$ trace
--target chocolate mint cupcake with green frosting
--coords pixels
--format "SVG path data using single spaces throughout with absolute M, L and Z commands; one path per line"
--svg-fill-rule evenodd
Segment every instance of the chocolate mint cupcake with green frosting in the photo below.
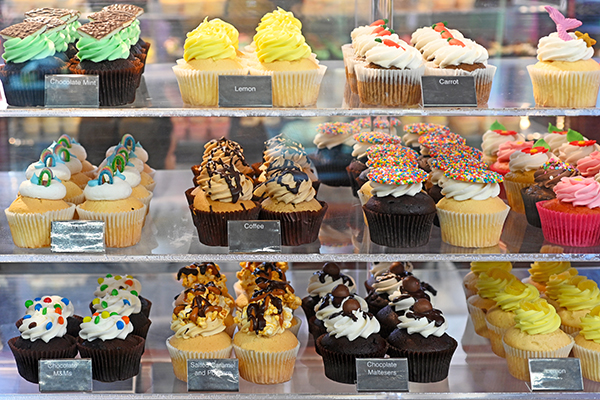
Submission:
M 44 106 L 44 85 L 45 75 L 66 73 L 66 63 L 56 56 L 56 48 L 54 42 L 48 38 L 46 32 L 48 28 L 46 24 L 38 21 L 24 21 L 1 30 L 0 34 L 4 39 L 4 52 L 2 56 L 6 64 L 0 67 L 0 79 L 3 85 L 8 104 L 15 106 Z
M 63 53 L 66 55 L 65 60 L 69 60 L 76 54 L 77 50 L 75 44 L 79 37 L 77 30 L 81 25 L 78 19 L 81 13 L 79 11 L 70 9 L 44 7 L 31 10 L 25 13 L 25 20 L 37 20 L 43 22 L 51 18 L 56 18 L 62 21 L 65 25 L 51 35 L 46 32 L 50 39 L 57 45 L 56 50 L 57 53 Z M 63 36 L 66 43 L 66 47 L 63 51 L 62 46 Z
M 77 44 L 78 53 L 69 68 L 70 72 L 74 74 L 99 75 L 99 101 L 101 106 L 117 106 L 132 103 L 135 99 L 135 92 L 139 82 L 143 65 L 139 60 L 131 55 L 128 44 L 121 35 L 126 23 L 121 20 L 109 20 L 111 21 L 91 22 L 83 25 L 77 30 L 81 36 Z

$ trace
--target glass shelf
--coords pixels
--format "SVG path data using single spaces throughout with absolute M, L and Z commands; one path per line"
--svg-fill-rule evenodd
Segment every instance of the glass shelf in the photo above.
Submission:
M 143 83 L 138 90 L 135 104 L 119 107 L 95 108 L 27 108 L 10 107 L 0 111 L 0 117 L 195 117 L 225 116 L 230 117 L 251 117 L 255 116 L 274 117 L 309 117 L 346 116 L 350 117 L 371 116 L 554 116 L 600 116 L 600 108 L 569 109 L 545 108 L 534 107 L 533 94 L 531 83 L 525 67 L 536 62 L 533 58 L 510 58 L 506 59 L 491 59 L 490 63 L 498 67 L 493 86 L 488 108 L 417 108 L 401 109 L 368 107 L 364 108 L 348 108 L 344 106 L 345 71 L 342 61 L 328 61 L 323 63 L 328 69 L 322 83 L 319 99 L 316 108 L 239 108 L 185 108 L 170 64 L 148 64 L 143 77 Z
M 351 195 L 350 188 L 333 188 L 321 184 L 318 197 L 328 203 L 329 209 L 321 228 L 319 241 L 307 245 L 292 247 L 282 247 L 282 253 L 229 254 L 227 247 L 211 247 L 200 244 L 183 192 L 191 186 L 192 173 L 188 170 L 158 171 L 155 178 L 157 184 L 140 243 L 131 247 L 120 249 L 109 249 L 103 254 L 87 254 L 53 253 L 48 249 L 24 249 L 14 246 L 4 212 L 0 218 L 0 262 L 29 263 L 114 263 L 123 262 L 162 263 L 208 261 L 240 261 L 351 262 L 384 261 L 451 261 L 496 260 L 521 261 L 547 260 L 600 261 L 600 247 L 586 248 L 564 248 L 563 254 L 539 254 L 540 249 L 545 243 L 541 230 L 528 225 L 524 215 L 511 212 L 506 222 L 500 244 L 492 248 L 475 249 L 455 247 L 442 242 L 439 228 L 434 226 L 429 244 L 418 248 L 390 248 L 377 245 L 371 242 L 365 229 L 360 202 Z M 16 197 L 19 185 L 24 179 L 24 173 L 2 172 L 0 176 L 0 185 L 3 189 L 0 199 L 0 209 L 6 209 Z

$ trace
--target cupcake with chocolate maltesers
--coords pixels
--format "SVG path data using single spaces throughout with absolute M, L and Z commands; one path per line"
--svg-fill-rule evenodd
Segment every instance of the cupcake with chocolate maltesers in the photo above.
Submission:
M 368 279 L 363 283 L 368 293 L 373 289 L 372 284 L 376 281 L 377 277 L 391 271 L 392 270 L 399 271 L 395 273 L 400 273 L 401 271 L 412 272 L 414 267 L 411 262 L 373 262 L 371 267 L 369 270 Z
M 307 288 L 308 295 L 302 299 L 302 307 L 308 320 L 315 315 L 315 307 L 324 296 L 332 291 L 334 287 L 342 284 L 348 287 L 350 293 L 356 293 L 357 289 L 354 281 L 351 277 L 346 275 L 341 272 L 339 265 L 333 262 L 328 262 L 324 264 L 322 269 L 316 272 L 310 277 L 309 284 Z

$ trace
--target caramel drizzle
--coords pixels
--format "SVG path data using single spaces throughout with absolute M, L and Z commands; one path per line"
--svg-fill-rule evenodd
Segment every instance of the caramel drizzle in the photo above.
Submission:
M 267 279 L 263 277 L 258 277 L 255 281 L 258 287 L 254 292 L 249 302 L 259 301 L 269 294 L 272 294 L 278 297 L 281 297 L 287 294 L 293 294 L 294 292 L 293 288 L 285 281 L 280 281 Z
M 260 331 L 264 330 L 267 324 L 264 314 L 268 309 L 270 304 L 273 304 L 277 311 L 278 316 L 283 314 L 283 303 L 281 299 L 271 294 L 267 294 L 261 301 L 249 303 L 246 310 L 246 315 L 252 326 L 252 329 L 257 335 Z M 279 318 L 280 325 L 284 324 L 283 318 Z
M 198 276 L 198 274 L 205 275 L 208 271 L 217 278 L 220 278 L 221 276 L 219 269 L 214 262 L 205 262 L 203 263 L 194 263 L 189 266 L 184 267 L 179 270 L 177 274 L 177 280 L 181 280 L 183 275 L 191 275 Z
M 190 310 L 186 317 L 195 324 L 198 318 L 205 318 L 208 313 L 215 312 L 219 313 L 224 309 L 220 306 L 214 305 L 208 300 L 208 298 L 200 294 L 197 294 L 190 305 Z M 179 316 L 177 315 L 186 308 L 186 305 L 181 305 L 176 307 L 173 312 L 175 316 Z M 203 285 L 199 284 L 197 290 L 202 293 L 203 292 L 208 294 L 209 291 L 210 290 Z
M 255 268 L 252 272 L 252 276 L 253 275 L 257 277 L 262 277 L 267 279 L 283 281 L 287 281 L 285 273 L 274 263 L 268 262 L 264 262 L 255 266 Z

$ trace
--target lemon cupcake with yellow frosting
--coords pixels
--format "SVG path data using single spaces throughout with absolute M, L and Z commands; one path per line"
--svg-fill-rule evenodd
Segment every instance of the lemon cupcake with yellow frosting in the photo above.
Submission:
M 554 308 L 543 299 L 539 299 L 535 301 L 524 301 L 520 303 L 520 307 L 515 310 L 515 326 L 509 329 L 503 336 L 504 347 L 509 371 L 511 375 L 520 380 L 529 381 L 529 359 L 536 358 L 567 358 L 574 344 L 573 338 L 560 329 L 561 321 Z
M 239 33 L 233 26 L 221 20 L 217 19 L 210 21 L 206 18 L 199 26 L 188 34 L 184 46 L 184 58 L 177 60 L 177 65 L 173 67 L 184 103 L 193 106 L 218 106 L 218 75 L 244 75 L 246 71 L 242 64 L 237 51 Z
M 297 107 L 310 106 L 316 104 L 322 79 L 327 68 L 319 64 L 302 34 L 300 21 L 293 17 L 292 12 L 287 13 L 281 9 L 265 16 L 257 29 L 257 33 L 254 38 L 255 53 L 249 56 L 249 71 L 251 75 L 272 75 L 273 107 Z M 271 24 L 263 23 L 272 20 Z
M 464 277 L 463 282 L 463 288 L 467 299 L 472 296 L 478 293 L 477 287 L 477 283 L 479 280 L 479 276 L 482 272 L 486 272 L 493 268 L 499 268 L 509 272 L 512 270 L 512 263 L 505 261 L 488 262 L 484 261 L 474 261 L 470 263 L 470 272 Z
M 600 290 L 596 282 L 590 280 L 584 276 L 577 275 L 569 279 L 558 291 L 558 295 L 556 300 L 559 305 L 557 312 L 561 319 L 561 329 L 565 332 L 571 334 L 577 333 L 581 328 L 581 318 L 588 314 L 592 309 L 600 304 Z
M 547 299 L 548 303 L 552 305 L 557 309 L 560 307 L 557 301 L 559 291 L 564 285 L 568 284 L 569 280 L 574 276 L 578 275 L 578 271 L 574 268 L 569 268 L 569 269 L 558 274 L 551 275 L 547 282 L 546 289 L 543 295 L 543 297 Z
M 529 277 L 524 279 L 523 282 L 525 283 L 534 285 L 541 293 L 545 293 L 547 283 L 552 275 L 559 274 L 571 268 L 571 263 L 567 261 L 551 261 L 547 262 L 543 261 L 536 261 L 530 265 L 530 269 L 527 271 L 531 274 Z
M 584 378 L 598 382 L 600 382 L 600 306 L 596 306 L 588 314 L 581 318 L 581 330 L 575 338 L 575 344 L 573 348 L 573 352 L 574 356 L 580 359 L 582 374 Z

